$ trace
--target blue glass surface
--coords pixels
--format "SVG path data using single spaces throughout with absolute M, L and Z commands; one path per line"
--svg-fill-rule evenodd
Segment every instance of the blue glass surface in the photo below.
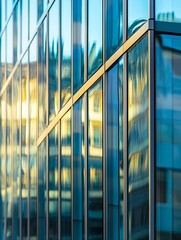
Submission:
M 62 8 L 61 15 L 61 84 L 60 82 L 61 90 L 61 106 L 62 106 L 70 99 L 71 95 L 71 17 L 70 19 L 71 13 L 71 0 L 62 0 L 61 10 Z
M 0 32 L 2 30 L 5 23 L 5 14 L 6 16 L 5 12 L 6 14 L 5 7 L 6 0 L 1 0 L 0 3 L 1 4 L 0 7 L 0 21 L 1 19 L 0 23 L 1 21 L 0 28 Z
M 149 184 L 148 177 L 149 173 L 148 138 L 148 38 L 146 35 L 142 40 L 132 47 L 128 54 L 128 221 L 129 239 L 149 239 Z
M 30 15 L 29 20 L 29 36 L 31 39 L 31 37 L 35 31 L 37 22 L 37 4 L 38 0 L 29 0 L 29 10 L 30 14 L 29 17 Z
M 87 229 L 88 239 L 103 239 L 103 173 L 102 150 L 102 81 L 99 81 L 88 93 L 88 177 L 87 175 L 88 181 L 88 200 L 87 213 L 88 217 L 87 221 L 88 221 Z
M 6 36 L 7 47 L 6 50 L 6 79 L 8 78 L 13 68 L 13 17 L 11 17 L 9 23 L 8 21 Z
M 28 16 L 29 16 L 28 13 L 28 0 L 21 0 L 22 4 L 21 2 L 22 6 L 22 17 L 21 21 L 22 27 L 21 42 L 21 52 L 24 52 L 27 46 L 28 42 L 28 36 L 29 38 L 28 34 L 29 29 Z
M 60 2 L 56 1 L 55 2 L 50 10 L 49 15 L 49 82 L 49 121 L 52 120 L 53 116 L 58 113 L 59 104 L 58 81 L 58 71 L 59 73 L 58 66 L 58 55 L 59 47 L 58 43 L 59 29 L 59 3 Z
M 0 39 L 0 46 L 1 50 L 0 55 L 0 88 L 2 88 L 3 84 L 4 86 L 5 81 L 6 67 L 5 69 L 6 64 L 6 60 L 5 55 L 6 55 L 5 50 L 6 49 L 5 46 L 5 32 L 4 32 Z
M 20 2 L 18 2 L 13 12 L 13 64 L 14 66 L 19 58 L 20 54 L 20 35 L 21 37 L 20 32 Z M 11 41 L 12 41 L 11 37 L 10 40 Z M 7 51 L 9 51 L 8 49 Z M 11 42 L 10 43 L 11 45 Z
M 89 0 L 88 3 L 88 77 L 90 77 L 102 64 L 102 0 Z
M 121 0 L 107 0 L 107 6 L 106 11 L 107 15 L 106 22 L 106 57 L 107 59 L 121 46 L 123 38 L 123 1 Z
M 76 0 L 78 1 L 73 1 L 73 91 L 74 93 L 83 85 L 84 81 L 84 57 L 85 51 L 84 47 L 85 41 L 84 42 L 85 36 L 85 0 Z
M 160 21 L 173 22 L 181 22 L 181 14 L 180 10 L 181 6 L 181 1 L 179 0 L 166 0 L 168 1 L 160 0 L 156 0 L 155 6 L 155 10 L 156 20 Z
M 128 0 L 128 37 L 129 37 L 135 32 L 147 21 L 148 17 L 148 0 L 137 0 L 139 1 L 132 0 Z
M 156 42 L 156 117 L 156 177 L 157 175 L 156 184 L 156 226 L 157 238 L 158 240 L 169 239 L 181 239 L 181 231 L 180 227 L 181 221 L 181 190 L 180 186 L 181 180 L 181 167 L 180 163 L 181 153 L 181 103 L 181 72 L 180 68 L 181 56 L 181 36 L 161 35 L 157 35 Z
M 74 239 L 84 239 L 84 218 L 85 214 L 84 209 L 84 202 L 85 176 L 84 178 L 85 170 L 85 145 L 84 141 L 85 117 L 85 113 L 84 98 L 82 98 L 74 105 L 73 112 L 73 223 L 74 235 Z

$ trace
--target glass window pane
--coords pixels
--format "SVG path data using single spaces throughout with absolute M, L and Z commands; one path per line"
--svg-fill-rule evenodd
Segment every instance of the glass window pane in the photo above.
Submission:
M 39 0 L 29 0 L 30 17 L 29 22 L 30 20 L 29 26 L 30 24 L 30 39 L 31 37 L 35 31 L 36 27 L 37 19 L 37 1 Z
M 129 51 L 128 56 L 128 219 L 129 239 L 149 239 L 149 193 L 148 170 L 149 166 L 148 147 L 148 40 L 147 35 L 136 45 Z
M 55 1 L 55 2 L 50 10 L 49 15 L 49 82 L 49 120 L 52 120 L 53 117 L 56 113 L 57 115 L 59 104 L 58 81 L 58 71 L 59 73 L 58 66 L 58 50 L 59 52 L 58 46 L 59 26 L 59 0 Z
M 22 162 L 21 175 L 21 187 L 22 207 L 21 211 L 22 215 L 22 237 L 26 238 L 27 236 L 27 232 L 28 204 L 28 146 L 29 142 L 28 140 L 29 136 L 28 121 L 29 112 L 28 111 L 28 64 L 28 53 L 26 53 L 22 60 L 21 67 L 21 101 L 22 99 L 21 106 L 22 111 L 21 116 L 21 145 L 22 143 L 21 150 L 21 158 Z
M 73 130 L 73 197 L 73 221 L 74 235 L 74 239 L 84 239 L 84 215 L 85 217 L 84 208 L 84 195 L 85 183 L 84 179 L 85 171 L 85 145 L 84 141 L 85 117 L 85 113 L 84 98 L 82 98 L 74 105 L 73 112 L 73 125 L 74 129 Z
M 44 21 L 38 30 L 38 113 L 39 123 L 38 127 L 39 133 L 40 135 L 44 129 L 46 125 L 46 114 L 47 110 L 46 101 L 46 47 L 47 31 L 46 26 L 47 28 L 46 21 L 46 17 Z
M 128 0 L 128 37 L 129 37 L 134 33 L 147 21 L 148 17 L 148 0 L 137 0 L 139 1 L 132 0 Z
M 107 182 L 108 194 L 108 239 L 123 239 L 123 189 L 124 184 L 123 179 L 123 114 L 123 60 L 121 59 L 108 73 L 108 84 L 107 88 L 108 90 L 107 94 L 108 98 L 107 107 L 109 113 L 107 116 L 107 174 L 108 178 Z
M 106 57 L 107 59 L 121 46 L 123 38 L 123 0 L 107 0 L 107 7 L 106 14 L 107 12 L 106 25 Z
M 13 68 L 13 20 L 12 15 L 9 22 L 8 21 L 7 30 L 7 34 L 6 36 L 7 40 L 6 57 L 6 64 L 7 62 L 6 67 L 6 78 L 7 80 Z
M 61 201 L 60 199 L 61 205 L 61 239 L 65 240 L 66 239 L 71 239 L 71 204 L 72 200 L 71 191 L 71 143 L 71 114 L 70 109 L 69 111 L 61 120 L 61 152 L 60 163 L 61 167 L 60 172 L 60 178 L 61 180 L 60 187 Z
M 5 71 L 6 59 L 5 54 L 6 56 L 5 49 L 5 32 L 4 32 L 0 39 L 0 87 L 1 89 L 4 84 L 5 82 Z
M 85 38 L 85 0 L 76 0 L 78 1 L 73 1 L 73 91 L 74 93 L 83 85 L 84 81 L 84 54 L 85 48 L 84 50 Z
M 103 239 L 103 182 L 102 184 L 103 179 L 103 175 L 102 171 L 103 167 L 102 156 L 102 81 L 99 81 L 88 93 L 88 144 L 89 142 L 88 149 L 88 210 L 87 208 L 88 214 L 88 239 Z M 95 127 L 99 130 L 95 137 Z M 95 107 L 94 105 L 97 100 L 99 104 Z M 98 112 L 97 110 L 98 107 Z
M 71 16 L 71 0 L 62 0 L 62 4 L 61 9 L 62 9 L 61 16 L 61 85 L 61 106 L 62 106 L 70 99 L 71 95 Z
M 12 116 L 13 126 L 12 124 L 13 130 L 13 239 L 19 239 L 20 237 L 19 227 L 20 219 L 20 214 L 19 216 L 20 208 L 20 200 L 19 202 L 20 196 L 20 146 L 20 93 L 20 72 L 19 67 L 14 74 L 13 83 L 13 96 L 12 105 L 13 109 Z
M 181 36 L 161 35 L 157 35 L 156 42 L 156 120 L 156 167 L 157 177 L 156 181 L 157 203 L 156 207 L 157 215 L 156 222 L 157 238 L 158 240 L 166 239 L 165 236 L 169 235 L 171 239 L 180 239 L 181 237 L 180 223 L 181 215 L 181 193 L 180 189 L 181 173 L 181 167 L 180 163 L 181 153 L 181 103 L 181 72 L 180 68 L 181 56 Z
M 8 19 L 12 11 L 13 4 L 13 0 L 6 0 L 6 8 L 7 12 L 6 10 L 7 15 L 7 19 Z
M 49 200 L 48 198 L 49 208 L 49 238 L 47 239 L 54 240 L 58 239 L 58 128 L 56 125 L 54 129 L 53 129 L 49 135 L 49 148 L 48 167 L 48 194 Z
M 168 0 L 166 1 L 156 0 L 155 9 L 156 7 L 156 20 L 160 21 L 175 22 L 180 22 L 181 20 L 181 14 L 180 10 L 181 4 L 180 0 Z
M 38 2 L 38 21 L 42 15 L 47 8 L 47 0 L 37 0 Z
M 29 17 L 28 12 L 28 0 L 21 0 L 22 4 L 22 40 L 21 45 L 22 43 L 22 52 L 24 52 L 27 46 L 28 40 L 28 15 Z
M 30 153 L 29 160 L 29 185 L 30 183 L 29 190 L 30 198 L 29 202 L 30 206 L 30 239 L 34 240 L 36 238 L 37 234 L 37 217 L 36 219 L 37 213 L 37 165 L 37 150 L 36 146 L 37 134 L 37 53 L 37 38 L 36 36 L 30 46 L 29 53 L 29 107 L 29 140 Z
M 0 28 L 0 32 L 2 30 L 5 23 L 5 6 L 6 0 L 1 0 L 0 3 L 0 23 L 1 21 Z
M 89 0 L 88 3 L 88 77 L 90 77 L 102 64 L 102 0 Z
M 19 59 L 20 53 L 20 2 L 18 2 L 13 12 L 13 65 L 15 65 L 18 59 Z M 12 42 L 12 39 L 10 39 L 11 40 Z

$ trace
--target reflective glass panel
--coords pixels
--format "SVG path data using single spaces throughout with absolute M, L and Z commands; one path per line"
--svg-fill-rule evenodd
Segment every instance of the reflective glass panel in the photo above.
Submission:
M 149 239 L 149 191 L 148 172 L 149 168 L 148 145 L 148 39 L 146 35 L 137 45 L 132 47 L 128 54 L 128 221 L 129 239 Z
M 106 12 L 107 16 L 106 21 L 106 57 L 107 59 L 120 47 L 122 43 L 123 33 L 123 1 L 121 0 L 107 0 L 107 5 Z
M 180 66 L 181 60 L 181 36 L 157 35 L 156 42 L 156 117 L 156 174 L 157 172 L 156 187 L 157 196 L 156 203 L 156 224 L 157 238 L 158 240 L 173 239 L 181 239 L 181 231 L 180 227 L 181 221 L 181 190 L 180 186 L 181 180 L 181 167 L 180 163 L 181 153 L 181 98 L 181 70 Z
M 48 193 L 49 200 L 48 198 L 49 204 L 49 238 L 47 239 L 54 240 L 58 239 L 58 128 L 56 125 L 55 127 L 51 132 L 49 135 L 49 148 L 48 167 L 48 189 L 49 195 Z
M 6 234 L 6 238 L 12 238 L 12 194 L 12 177 L 13 173 L 12 164 L 12 85 L 10 84 L 7 89 L 6 102 L 6 171 L 7 169 L 6 178 L 6 188 L 7 194 L 6 192 L 7 197 L 6 204 L 6 215 L 7 219 Z
M 58 81 L 58 71 L 59 73 L 58 66 L 58 48 L 59 24 L 59 0 L 55 1 L 55 2 L 50 10 L 49 15 L 49 82 L 49 120 L 52 120 L 53 117 L 56 113 L 57 115 L 59 104 Z
M 148 0 L 136 0 L 138 1 L 132 0 L 128 0 L 128 37 L 129 37 L 134 33 L 147 21 L 148 17 Z
M 85 145 L 84 141 L 85 117 L 85 113 L 84 98 L 82 98 L 74 105 L 73 112 L 73 166 L 73 219 L 74 239 L 84 239 L 84 217 L 85 213 L 84 212 L 84 197 L 85 181 L 84 177 L 85 171 Z
M 62 9 L 61 16 L 61 84 L 60 82 L 61 88 L 61 106 L 62 106 L 68 101 L 71 96 L 71 16 L 71 0 L 62 0 L 62 4 L 61 9 Z
M 88 3 L 88 77 L 90 77 L 102 64 L 102 0 L 89 0 Z
M 37 180 L 37 150 L 36 146 L 37 132 L 37 50 L 36 52 L 37 46 L 37 37 L 35 37 L 32 42 L 30 46 L 29 53 L 29 130 L 29 146 L 30 150 L 29 159 L 29 193 L 30 201 L 29 199 L 30 211 L 30 239 L 34 240 L 36 238 L 37 234 Z
M 70 109 L 69 111 L 61 120 L 61 152 L 60 163 L 61 167 L 60 172 L 60 177 L 61 181 L 60 186 L 61 201 L 60 199 L 61 205 L 61 239 L 64 240 L 71 239 L 71 204 L 72 200 L 71 191 L 71 180 L 72 182 L 71 175 L 71 114 Z
M 7 30 L 7 37 L 6 35 L 7 40 L 6 57 L 6 79 L 8 78 L 12 70 L 13 66 L 13 17 L 11 16 L 9 23 L 8 21 Z
M 46 141 L 44 140 L 39 147 L 38 152 L 38 239 L 45 240 L 46 240 L 46 211 L 47 197 L 46 178 Z
M 22 35 L 21 33 L 22 38 L 22 42 L 21 43 L 22 47 L 21 51 L 22 50 L 23 53 L 25 49 L 26 49 L 28 41 L 28 15 L 29 17 L 28 12 L 28 0 L 21 0 L 22 4 Z
M 13 13 L 13 64 L 14 66 L 17 61 L 19 57 L 20 53 L 20 2 L 18 2 L 13 12 Z M 10 39 L 11 40 L 12 42 L 12 39 Z
M 180 10 L 181 6 L 181 1 L 179 0 L 166 0 L 168 1 L 160 0 L 156 0 L 155 9 L 156 7 L 156 20 L 160 21 L 175 22 L 181 22 L 181 14 Z
M 107 172 L 108 180 L 107 178 L 108 198 L 108 239 L 123 239 L 123 203 L 123 188 L 124 184 L 123 179 L 123 60 L 120 60 L 108 73 L 108 83 L 107 87 L 108 91 L 107 94 L 108 98 L 107 107 L 109 113 L 107 116 Z
M 6 0 L 1 0 L 0 3 L 0 23 L 1 21 L 0 27 L 0 31 L 1 31 L 5 23 L 5 6 Z
M 5 50 L 5 32 L 4 32 L 0 39 L 0 87 L 1 89 L 4 84 L 5 82 L 5 70 L 6 62 L 5 53 L 6 55 Z
M 1 135 L 0 142 L 0 238 L 2 239 L 6 239 L 5 233 L 6 235 L 5 229 L 6 225 L 5 223 L 6 205 L 6 102 L 5 93 L 4 93 L 1 98 L 0 101 L 1 101 L 0 114 L 0 137 Z
M 21 101 L 22 99 L 21 106 L 21 111 L 22 109 L 21 118 L 21 159 L 22 163 L 21 170 L 21 199 L 22 207 L 21 211 L 22 217 L 22 237 L 26 239 L 27 237 L 27 229 L 28 219 L 27 221 L 28 215 L 28 146 L 29 142 L 28 140 L 29 136 L 28 121 L 29 114 L 28 109 L 29 111 L 28 102 L 28 53 L 26 53 L 22 60 L 21 67 Z
M 46 21 L 46 17 L 44 21 L 38 30 L 38 117 L 39 121 L 38 130 L 40 135 L 44 129 L 46 125 L 46 114 L 47 110 L 46 101 L 46 60 L 46 47 L 47 31 L 46 26 L 47 28 Z
M 37 1 L 39 0 L 29 0 L 29 3 L 30 7 L 29 5 L 30 17 L 29 21 L 30 29 L 29 27 L 30 33 L 29 33 L 30 35 L 30 39 L 31 37 L 35 31 L 36 27 L 37 19 Z
M 13 83 L 13 91 L 12 108 L 13 106 L 12 114 L 12 118 L 13 124 L 12 122 L 13 132 L 13 239 L 20 239 L 19 227 L 20 219 L 20 213 L 19 215 L 20 209 L 20 200 L 19 202 L 20 196 L 20 146 L 20 97 L 20 72 L 19 67 L 14 74 Z
M 47 7 L 47 0 L 37 0 L 38 2 L 38 21 L 46 9 Z
M 6 7 L 7 19 L 8 19 L 12 11 L 13 4 L 13 0 L 6 0 Z
M 102 172 L 103 167 L 102 156 L 102 81 L 99 81 L 88 93 L 88 144 L 89 142 L 88 149 L 88 207 L 87 211 L 88 217 L 88 223 L 87 227 L 88 235 L 88 239 L 102 239 L 103 237 L 103 180 L 103 176 Z
M 85 40 L 84 42 L 85 36 L 85 0 L 76 0 L 78 1 L 73 1 L 73 90 L 74 94 L 83 84 L 84 80 L 84 50 L 85 52 L 84 46 Z

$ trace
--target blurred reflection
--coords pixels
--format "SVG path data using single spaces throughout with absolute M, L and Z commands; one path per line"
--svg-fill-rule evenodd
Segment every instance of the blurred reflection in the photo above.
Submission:
M 47 110 L 46 103 L 46 61 L 46 49 L 47 29 L 47 25 L 46 18 L 45 18 L 43 23 L 40 26 L 38 30 L 38 116 L 39 122 L 38 127 L 39 135 L 41 134 L 44 129 L 46 125 L 46 114 Z
M 106 52 L 106 57 L 107 59 L 120 47 L 122 43 L 123 31 L 123 0 L 107 0 L 107 6 L 106 11 L 107 9 L 106 28 Z
M 28 198 L 28 140 L 29 136 L 28 121 L 29 114 L 28 109 L 29 109 L 28 104 L 28 53 L 26 53 L 22 60 L 21 77 L 21 99 L 22 97 L 21 107 L 22 111 L 21 116 L 21 145 L 22 143 L 21 150 L 22 163 L 21 174 L 21 187 L 22 207 L 21 211 L 22 215 L 22 237 L 27 240 L 27 220 L 28 214 L 27 216 L 28 208 L 27 210 Z
M 48 0 L 36 0 L 38 1 L 37 5 L 38 3 L 38 21 L 42 15 L 45 11 L 47 7 L 47 4 Z
M 103 181 L 102 172 L 103 163 L 102 162 L 102 81 L 98 81 L 100 82 L 94 86 L 88 93 L 89 98 L 88 99 L 88 144 L 89 142 L 88 149 L 88 231 L 88 239 L 103 239 L 103 195 L 102 190 L 103 186 L 102 181 Z
M 30 28 L 29 29 L 30 33 L 29 34 L 29 38 L 31 38 L 36 28 L 37 18 L 37 4 L 39 3 L 36 3 L 40 0 L 29 0 L 29 12 L 30 10 L 29 19 L 29 24 Z
M 102 64 L 102 0 L 89 0 L 88 3 L 88 77 L 90 77 Z
M 170 0 L 164 1 L 156 0 L 156 20 L 160 21 L 175 22 L 181 22 L 181 11 L 180 13 L 181 1 L 179 0 Z
M 128 0 L 128 37 L 129 37 L 133 34 L 147 21 L 148 17 L 148 0 L 142 0 L 136 1 L 136 5 L 135 2 L 135 0 Z
M 1 3 L 0 8 L 0 24 L 1 22 L 0 27 L 0 32 L 3 28 L 5 23 L 5 14 L 6 16 L 5 12 L 6 14 L 5 8 L 6 0 L 0 0 L 0 5 Z
M 108 94 L 107 92 L 108 100 L 107 107 L 109 111 L 107 118 L 107 174 L 108 178 L 107 182 L 108 194 L 108 238 L 116 240 L 117 239 L 123 239 L 123 189 L 124 184 L 123 179 L 123 114 L 123 60 L 121 59 L 108 73 Z
M 20 221 L 20 168 L 21 170 L 20 163 L 20 113 L 20 93 L 21 95 L 20 88 L 20 69 L 18 68 L 15 73 L 14 75 L 13 82 L 13 93 L 12 104 L 13 110 L 12 115 L 13 125 L 12 123 L 13 131 L 13 208 L 14 206 L 13 213 L 13 239 L 19 239 L 20 237 L 19 227 Z
M 36 146 L 37 132 L 37 55 L 36 57 L 37 50 L 36 52 L 37 46 L 37 37 L 35 37 L 32 42 L 30 46 L 29 53 L 29 107 L 29 153 L 30 151 L 29 158 L 29 180 L 30 178 L 29 185 L 30 183 L 29 190 L 30 198 L 29 202 L 30 206 L 30 239 L 34 240 L 37 235 L 37 217 L 36 219 L 37 213 L 37 161 L 36 150 L 37 150 Z
M 85 38 L 85 0 L 75 0 L 77 1 L 73 1 L 73 90 L 74 94 L 83 84 L 84 80 L 84 56 L 85 48 L 84 50 Z
M 61 154 L 60 163 L 61 167 L 60 172 L 61 186 L 60 184 L 61 194 L 61 239 L 64 240 L 71 239 L 71 204 L 72 200 L 71 191 L 71 114 L 70 109 L 69 111 L 61 120 Z
M 49 148 L 48 167 L 49 176 L 48 183 L 48 187 L 49 194 L 48 192 L 49 197 L 48 202 L 49 200 L 49 238 L 47 239 L 54 240 L 58 239 L 58 178 L 58 132 L 58 128 L 56 125 L 55 127 L 51 132 L 49 135 Z
M 61 9 L 62 9 L 61 16 L 61 61 L 61 106 L 62 106 L 70 99 L 71 95 L 71 17 L 70 19 L 71 13 L 71 0 L 62 0 L 62 4 Z
M 174 239 L 181 239 L 181 192 L 180 188 L 181 176 L 181 167 L 180 163 L 181 153 L 181 103 L 181 70 L 180 66 L 181 60 L 181 36 L 157 35 L 156 46 L 156 124 L 156 141 L 157 145 L 156 152 L 157 160 L 156 158 L 157 174 L 156 184 L 157 196 L 157 213 L 156 217 L 157 225 L 157 240 Z
M 20 43 L 21 45 L 20 40 L 20 0 L 16 5 L 15 9 L 13 11 L 13 64 L 14 66 L 19 58 L 20 54 Z M 11 36 L 9 40 L 12 41 L 12 40 Z M 11 45 L 11 41 L 8 45 L 8 47 L 10 43 Z M 9 48 L 6 50 L 9 51 Z
M 78 101 L 74 106 L 73 111 L 73 128 L 74 126 L 73 133 L 73 219 L 74 239 L 84 239 L 84 218 L 85 214 L 84 209 L 84 200 L 85 178 L 84 180 L 85 172 L 85 163 L 84 165 L 85 157 L 85 145 L 84 141 L 85 115 L 84 97 Z
M 7 239 L 11 239 L 12 237 L 12 176 L 13 172 L 12 165 L 12 153 L 11 149 L 12 145 L 12 85 L 10 84 L 7 89 L 6 102 L 7 103 L 6 106 L 6 172 L 7 170 L 6 177 L 6 190 L 7 192 L 6 209 L 7 224 L 6 229 L 6 237 Z
M 0 89 L 1 89 L 5 82 L 5 70 L 6 62 L 5 53 L 6 55 L 5 51 L 6 47 L 5 49 L 5 32 L 4 32 L 1 37 L 0 40 Z
M 8 78 L 13 68 L 13 16 L 11 16 L 9 23 L 8 21 L 7 30 L 7 40 L 6 57 L 6 79 Z
M 21 0 L 22 7 L 22 11 L 21 13 L 22 17 L 21 21 L 22 25 L 22 33 L 21 35 L 22 39 L 21 43 L 22 47 L 22 52 L 24 52 L 27 46 L 28 40 L 28 30 L 29 32 L 28 18 L 29 14 L 28 13 L 28 0 Z
M 49 120 L 52 120 L 53 116 L 57 113 L 59 109 L 58 108 L 59 97 L 58 88 L 58 46 L 59 26 L 59 4 L 58 0 L 55 2 L 50 10 L 49 15 L 49 82 Z
M 1 98 L 0 101 L 1 101 L 0 114 L 0 137 L 1 135 L 0 142 L 0 239 L 6 239 L 5 233 L 6 235 L 5 229 L 6 223 L 5 225 L 6 204 L 5 206 L 6 196 L 6 170 L 5 172 L 6 166 L 6 124 L 6 102 L 5 93 L 4 93 Z
M 130 50 L 128 54 L 128 209 L 129 239 L 149 239 L 148 219 L 149 213 L 148 184 L 148 166 L 149 162 L 148 155 L 148 54 L 148 38 L 144 37 L 141 41 Z

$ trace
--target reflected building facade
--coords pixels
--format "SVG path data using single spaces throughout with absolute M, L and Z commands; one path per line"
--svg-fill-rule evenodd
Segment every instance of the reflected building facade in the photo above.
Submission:
M 181 154 L 181 73 L 180 67 L 181 61 L 181 15 L 179 10 L 180 0 L 170 0 L 165 3 L 158 0 L 140 0 L 135 4 L 135 0 L 0 0 L 0 208 L 0 239 L 55 240 L 81 239 L 148 240 L 181 240 L 181 166 L 180 162 Z

